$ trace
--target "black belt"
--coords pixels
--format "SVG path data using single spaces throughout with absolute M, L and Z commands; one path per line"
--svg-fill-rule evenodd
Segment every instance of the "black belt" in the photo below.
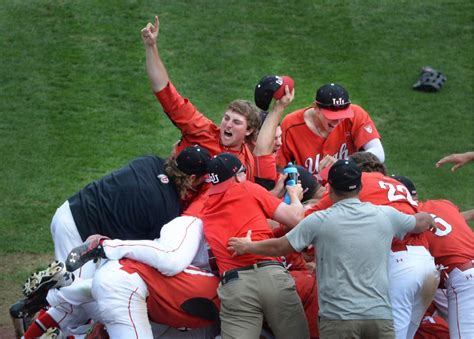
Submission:
M 239 278 L 238 272 L 240 271 L 244 271 L 263 267 L 268 266 L 274 265 L 278 266 L 285 267 L 283 263 L 276 261 L 262 261 L 254 264 L 229 270 L 225 272 L 224 273 L 221 278 L 221 284 L 224 285 L 229 282 L 231 281 Z

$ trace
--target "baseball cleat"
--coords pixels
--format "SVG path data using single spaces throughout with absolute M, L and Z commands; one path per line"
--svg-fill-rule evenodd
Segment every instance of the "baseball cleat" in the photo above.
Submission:
M 19 300 L 11 306 L 9 310 L 10 315 L 14 319 L 20 319 L 30 317 L 36 313 L 43 308 L 47 306 L 46 296 L 47 292 L 43 294 L 37 294 L 33 296 L 28 298 L 24 298 Z
M 91 260 L 97 260 L 100 258 L 106 258 L 106 256 L 102 245 L 102 241 L 110 238 L 97 234 L 88 237 L 85 242 L 81 245 L 73 249 L 69 254 L 66 260 L 66 268 L 68 272 L 73 272 L 81 267 L 86 263 Z
M 74 281 L 74 275 L 70 272 L 66 271 L 65 266 L 62 262 L 54 261 L 44 270 L 33 273 L 27 280 L 24 284 L 23 289 L 23 294 L 28 298 L 38 294 L 46 294 L 48 290 L 54 288 L 58 288 L 68 286 Z
M 59 328 L 55 327 L 51 327 L 46 330 L 46 332 L 38 339 L 55 339 L 62 338 L 65 337 L 61 335 L 61 332 Z

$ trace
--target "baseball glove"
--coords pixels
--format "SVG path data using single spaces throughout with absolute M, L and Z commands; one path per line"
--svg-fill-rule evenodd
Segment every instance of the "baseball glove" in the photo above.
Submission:
M 413 85 L 413 89 L 425 92 L 436 92 L 440 90 L 443 86 L 447 78 L 440 72 L 436 70 L 429 66 L 422 67 L 421 73 L 417 82 Z

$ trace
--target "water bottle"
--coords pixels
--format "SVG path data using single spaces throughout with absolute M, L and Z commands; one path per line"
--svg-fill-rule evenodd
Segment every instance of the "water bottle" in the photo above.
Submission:
M 298 180 L 298 171 L 296 166 L 291 162 L 289 162 L 288 165 L 284 167 L 283 173 L 288 174 L 288 176 L 286 180 L 285 181 L 285 186 L 294 186 L 297 184 Z M 290 195 L 289 197 L 288 192 L 285 193 L 284 201 L 287 205 L 291 203 Z

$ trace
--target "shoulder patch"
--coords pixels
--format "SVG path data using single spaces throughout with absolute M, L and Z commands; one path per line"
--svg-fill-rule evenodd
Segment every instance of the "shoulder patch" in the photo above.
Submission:
M 370 134 L 373 132 L 372 126 L 368 125 L 364 127 L 364 130 Z

